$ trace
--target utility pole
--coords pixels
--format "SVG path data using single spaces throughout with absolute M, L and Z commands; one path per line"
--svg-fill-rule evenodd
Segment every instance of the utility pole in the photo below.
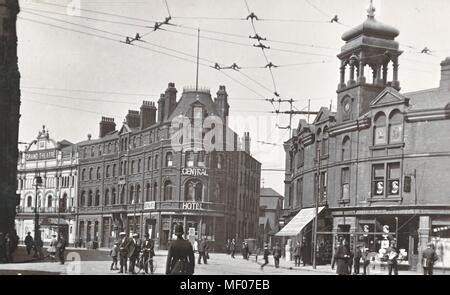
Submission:
M 37 175 L 39 176 L 35 176 L 35 211 L 34 234 L 35 251 L 35 255 L 34 255 L 36 258 L 40 256 L 41 251 L 40 246 L 41 248 L 41 237 L 39 225 L 39 210 L 38 193 L 38 189 L 42 184 L 42 180 L 41 176 Z
M 319 205 L 320 189 L 320 180 L 321 182 L 320 175 L 320 165 L 321 151 L 322 150 L 318 149 L 317 170 L 317 185 L 315 203 L 315 217 L 314 221 L 313 242 L 313 269 L 316 269 L 316 265 L 317 247 L 317 241 L 318 221 L 318 209 Z
M 199 74 L 199 64 L 200 44 L 200 30 L 198 27 L 198 34 L 197 55 L 197 62 L 196 67 L 197 65 L 196 72 L 196 91 L 198 91 Z

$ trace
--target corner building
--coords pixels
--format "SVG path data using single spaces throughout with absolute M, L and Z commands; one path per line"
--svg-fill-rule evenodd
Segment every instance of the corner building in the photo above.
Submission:
M 313 223 L 298 222 L 299 216 L 309 216 L 308 221 L 312 221 L 315 215 L 315 204 L 317 200 L 319 213 L 317 243 L 318 263 L 330 263 L 333 250 L 339 236 L 345 237 L 353 249 L 361 244 L 376 256 L 376 263 L 384 263 L 380 258 L 392 239 L 396 242 L 400 253 L 400 266 L 411 269 L 420 269 L 422 251 L 431 240 L 435 244 L 439 258 L 436 267 L 450 267 L 450 189 L 447 183 L 449 175 L 450 155 L 450 58 L 441 63 L 442 75 L 439 87 L 411 93 L 400 93 L 399 62 L 402 53 L 395 38 L 399 35 L 399 31 L 376 20 L 371 7 L 366 22 L 341 36 L 345 43 L 338 57 L 341 62 L 340 81 L 337 91 L 337 113 L 323 107 L 313 123 L 301 120 L 293 137 L 285 143 L 286 157 L 285 196 L 286 219 L 289 223 L 276 235 L 286 237 L 291 242 L 303 239 L 313 252 Z
M 228 95 L 224 86 L 220 86 L 217 96 L 213 101 L 209 90 L 184 89 L 181 97 L 177 102 L 177 90 L 172 82 L 157 102 L 144 101 L 139 111 L 130 110 L 122 126 L 117 131 L 114 119 L 103 117 L 100 123 L 99 137 L 79 143 L 79 210 L 77 239 L 82 246 L 110 247 L 117 238 L 119 232 L 150 234 L 158 249 L 166 249 L 173 235 L 176 224 L 184 224 L 185 237 L 191 241 L 205 237 L 214 251 L 223 251 L 226 239 L 235 239 L 255 238 L 257 229 L 261 164 L 250 155 L 250 136 L 246 132 L 242 142 L 234 132 L 227 127 L 227 119 L 229 111 Z M 188 140 L 189 134 L 180 127 L 200 123 L 199 136 Z M 181 123 L 172 128 L 172 120 L 181 117 Z M 220 119 L 209 123 L 212 115 Z M 220 132 L 210 135 L 213 127 Z

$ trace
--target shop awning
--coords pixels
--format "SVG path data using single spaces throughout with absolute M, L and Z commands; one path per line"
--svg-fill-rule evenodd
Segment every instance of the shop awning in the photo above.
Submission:
M 40 222 L 41 225 L 69 225 L 69 222 L 62 218 L 58 219 L 59 218 L 43 218 Z
M 306 209 L 302 209 L 282 230 L 278 232 L 275 236 L 297 236 L 306 225 L 314 219 L 315 215 L 315 208 L 308 208 Z M 318 209 L 318 213 L 319 213 L 325 208 L 323 207 L 319 207 Z

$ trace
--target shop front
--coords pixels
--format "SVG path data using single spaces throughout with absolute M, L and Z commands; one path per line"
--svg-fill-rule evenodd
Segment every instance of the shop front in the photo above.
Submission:
M 442 268 L 446 269 L 450 268 L 450 217 L 446 216 L 441 216 L 432 218 L 431 230 L 431 234 L 430 241 L 434 244 L 436 252 L 438 259 L 435 265 L 436 268 Z

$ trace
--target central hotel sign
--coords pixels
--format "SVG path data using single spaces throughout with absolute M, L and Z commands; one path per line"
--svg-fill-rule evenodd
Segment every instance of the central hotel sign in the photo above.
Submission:
M 181 174 L 184 176 L 208 176 L 207 171 L 205 168 L 182 168 L 181 170 Z

